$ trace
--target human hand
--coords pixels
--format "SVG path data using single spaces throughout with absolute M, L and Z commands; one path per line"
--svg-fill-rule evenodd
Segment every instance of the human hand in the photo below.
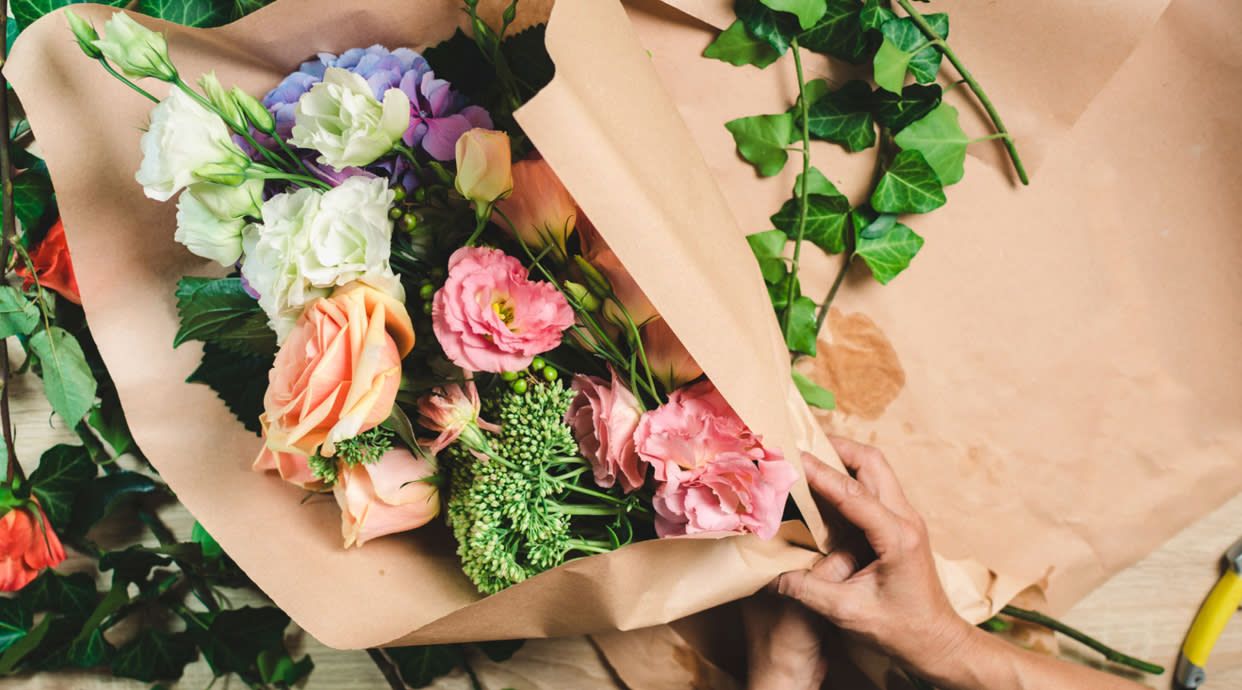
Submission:
M 879 450 L 839 437 L 830 439 L 852 477 L 836 470 L 807 455 L 803 463 L 811 489 L 861 531 L 875 558 L 846 549 L 833 551 L 808 570 L 786 572 L 777 579 L 779 592 L 806 605 L 840 628 L 859 637 L 914 669 L 933 669 L 954 656 L 972 636 L 973 628 L 955 613 L 938 579 L 925 523 L 906 499 L 895 474 Z
M 821 643 L 826 623 L 820 616 L 799 604 L 766 591 L 762 591 L 742 602 L 742 615 L 747 638 L 748 690 L 819 690 L 828 670 Z

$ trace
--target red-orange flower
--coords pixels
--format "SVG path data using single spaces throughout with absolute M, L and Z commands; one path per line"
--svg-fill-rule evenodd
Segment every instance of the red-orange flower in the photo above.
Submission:
M 35 275 L 42 287 L 53 290 L 75 304 L 81 304 L 80 294 L 67 245 L 62 221 L 58 219 L 38 245 L 28 251 L 34 270 L 34 276 L 30 275 L 23 261 L 19 260 L 15 272 L 24 279 L 24 285 L 27 290 L 35 285 Z
M 66 556 L 63 546 L 40 508 L 35 503 L 31 508 L 17 507 L 10 509 L 0 520 L 0 591 L 10 592 L 17 591 L 36 578 L 44 568 L 53 567 L 64 561 Z M 32 509 L 39 512 L 37 516 L 32 513 Z

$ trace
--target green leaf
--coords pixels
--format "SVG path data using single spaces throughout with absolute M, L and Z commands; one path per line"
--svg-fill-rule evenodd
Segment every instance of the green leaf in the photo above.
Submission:
M 272 2 L 272 0 L 234 0 L 233 14 L 234 18 L 240 18 L 266 6 Z
M 21 595 L 32 612 L 52 611 L 80 621 L 85 619 L 95 607 L 98 597 L 93 578 L 85 573 L 76 573 L 68 575 L 61 575 L 50 569 L 46 569 L 34 580 L 21 590 Z
M 896 135 L 895 142 L 904 150 L 915 150 L 920 152 L 945 186 L 954 184 L 961 180 L 964 174 L 964 165 L 969 139 L 960 126 L 957 109 L 946 103 L 942 103 L 923 118 L 913 123 Z
M 29 335 L 40 322 L 40 311 L 37 305 L 16 288 L 8 285 L 0 285 L 0 338 L 6 338 L 15 335 Z
M 872 208 L 882 213 L 925 213 L 945 205 L 946 199 L 941 182 L 932 168 L 918 151 L 901 151 L 896 157 L 877 185 L 871 199 Z
M 235 18 L 235 10 L 233 4 L 225 0 L 137 0 L 136 11 L 171 22 L 191 27 L 213 27 L 227 23 Z
M 741 20 L 737 20 L 720 34 L 703 52 L 704 57 L 721 60 L 737 66 L 752 65 L 761 68 L 766 67 L 779 58 L 780 54 L 768 42 L 755 38 L 749 34 Z
M 881 233 L 869 233 L 875 236 L 868 237 L 870 228 L 860 233 L 855 253 L 863 259 L 871 270 L 874 278 L 882 284 L 887 284 L 908 267 L 911 261 L 923 246 L 925 240 L 901 223 L 893 223 Z
M 185 632 L 169 633 L 150 627 L 144 627 L 136 638 L 118 649 L 110 665 L 113 675 L 148 682 L 159 680 L 177 680 L 182 676 L 185 666 L 197 659 L 198 651 L 190 635 Z
M 29 341 L 30 350 L 39 360 L 45 394 L 53 409 L 68 425 L 74 426 L 83 418 L 93 405 L 97 388 L 97 384 L 80 345 L 74 336 L 60 327 L 53 326 L 35 334 Z
M 98 469 L 85 447 L 62 444 L 58 444 L 45 451 L 41 457 L 38 468 L 30 475 L 29 480 L 33 492 L 54 528 L 60 532 L 69 526 L 74 502 L 79 492 L 96 476 Z
M 844 251 L 844 231 L 849 217 L 850 207 L 849 200 L 841 195 L 830 196 L 818 194 L 810 194 L 807 200 L 807 217 L 803 235 L 803 239 L 811 242 L 831 255 Z M 770 219 L 776 228 L 784 232 L 792 240 L 797 238 L 798 225 L 800 221 L 800 208 L 798 196 L 787 201 Z
M 792 373 L 793 380 L 799 392 L 809 406 L 825 410 L 835 410 L 835 395 L 795 369 Z
M 220 278 L 185 277 L 179 281 L 176 291 L 180 321 L 180 327 L 174 339 L 174 348 L 189 340 L 212 342 L 236 352 L 263 355 L 274 354 L 277 348 L 275 335 L 268 325 L 266 316 L 253 297 L 245 292 L 240 278 Z
M 794 117 L 788 113 L 770 115 L 762 115 L 740 118 L 727 122 L 725 126 L 732 134 L 740 155 L 755 167 L 759 175 L 766 177 L 776 175 L 783 169 L 788 157 L 786 149 L 794 133 Z
M 115 454 L 119 456 L 134 451 L 137 447 L 129 431 L 122 409 L 118 403 L 102 402 L 92 408 L 87 418 L 87 422 L 97 433 L 102 440 L 110 446 Z
M 6 59 L 16 39 L 20 33 L 20 29 L 16 21 L 13 17 L 6 17 L 6 39 L 4 56 Z
M 805 296 L 799 296 L 793 303 L 790 308 L 789 329 L 787 335 L 787 345 L 790 351 L 814 356 L 816 352 L 816 343 L 818 335 L 816 324 L 816 312 L 817 306 L 814 301 Z
M 21 660 L 37 648 L 47 634 L 56 617 L 50 615 L 44 617 L 39 623 L 32 628 L 20 639 L 6 649 L 0 656 L 0 675 L 8 675 L 12 673 Z
M 266 391 L 268 373 L 271 369 L 274 357 L 269 356 L 237 354 L 212 343 L 206 343 L 202 362 L 186 381 L 193 383 L 203 383 L 211 387 L 246 428 L 257 434 L 261 432 L 258 419 L 263 410 L 263 397 Z
M 22 598 L 0 598 L 0 652 L 7 650 L 26 636 L 28 630 L 32 624 L 32 613 Z
M 775 310 L 780 311 L 784 310 L 788 304 L 789 296 L 790 282 L 794 282 L 793 293 L 795 297 L 801 294 L 800 281 L 794 276 L 792 272 L 787 272 L 785 276 L 778 282 L 767 285 L 770 299 Z
M 808 194 L 814 195 L 833 196 L 840 196 L 840 193 L 832 182 L 825 177 L 817 168 L 811 167 L 806 178 L 808 185 Z M 800 172 L 796 179 L 792 195 L 796 197 L 800 196 L 803 184 L 804 175 Z
M 384 651 L 394 663 L 406 684 L 415 688 L 426 687 L 440 677 L 454 670 L 464 661 L 461 647 L 456 645 L 430 645 L 426 646 L 389 648 Z
M 69 664 L 78 668 L 93 668 L 105 662 L 113 648 L 103 636 L 102 631 L 98 629 L 92 629 L 85 636 L 73 638 L 65 651 L 65 657 Z
M 220 556 L 224 553 L 222 548 L 218 543 L 205 529 L 198 521 L 195 521 L 191 531 L 191 541 L 199 545 L 201 550 L 202 556 L 207 559 L 212 559 Z
M 829 93 L 811 103 L 808 112 L 808 126 L 811 134 L 817 138 L 837 143 L 852 152 L 864 150 L 876 144 L 875 124 L 871 111 L 871 88 L 864 82 L 855 80 L 849 82 L 835 92 Z
M 927 84 L 934 82 L 942 60 L 942 54 L 937 47 L 927 45 L 928 39 L 909 16 L 886 21 L 880 28 L 885 40 L 892 43 L 897 49 L 912 54 L 909 64 L 909 69 L 919 83 Z M 947 39 L 949 32 L 949 19 L 947 14 L 942 13 L 926 14 L 925 19 L 940 38 Z
M 860 19 L 863 29 L 879 31 L 884 23 L 898 17 L 880 0 L 865 0 L 864 4 L 861 10 Z
M 274 607 L 259 608 L 246 606 L 238 609 L 221 611 L 213 616 L 207 630 L 196 634 L 204 657 L 216 675 L 245 672 L 256 665 L 261 651 L 282 648 L 284 631 L 290 620 L 287 614 Z
M 40 17 L 62 7 L 85 2 L 95 2 L 106 5 L 119 6 L 126 4 L 127 0 L 12 0 L 9 5 L 20 31 L 24 29 Z
M 904 51 L 899 48 L 887 38 L 885 37 L 873 60 L 874 76 L 875 81 L 882 89 L 895 93 L 900 93 L 904 85 L 906 76 L 913 54 Z
M 68 534 L 75 536 L 85 535 L 88 530 L 109 514 L 127 498 L 154 492 L 160 485 L 148 476 L 135 472 L 123 470 L 100 477 L 89 483 L 76 499 Z
M 525 640 L 519 639 L 514 640 L 505 640 L 474 643 L 490 660 L 497 663 L 501 663 L 507 661 L 525 644 Z
M 294 662 L 288 652 L 284 650 L 267 649 L 259 654 L 257 665 L 261 678 L 264 683 L 281 687 L 289 687 L 294 685 L 310 674 L 314 667 L 313 663 L 309 655 L 304 656 L 301 660 Z
M 782 230 L 770 230 L 748 235 L 747 240 L 758 262 L 765 281 L 771 284 L 777 283 L 783 279 L 787 271 L 783 254 L 784 247 L 787 241 L 787 235 Z
M 62 616 L 50 616 L 45 620 L 50 620 L 51 624 L 47 633 L 37 648 L 24 658 L 21 665 L 23 670 L 45 671 L 72 668 L 94 668 L 104 663 L 112 648 L 106 641 L 98 628 L 94 628 L 78 639 L 83 623 L 81 618 L 74 619 Z
M 790 13 L 796 16 L 800 25 L 804 29 L 810 29 L 823 16 L 827 8 L 827 0 L 759 0 L 768 8 L 776 11 Z
M 12 195 L 15 214 L 22 227 L 24 233 L 28 235 L 38 235 L 54 222 L 57 213 L 51 181 L 45 166 L 40 163 L 34 167 L 24 170 L 13 179 Z
M 812 51 L 838 58 L 854 64 L 860 64 L 865 61 L 869 48 L 866 34 L 861 22 L 861 7 L 857 0 L 828 0 L 825 11 L 817 23 L 799 36 L 799 44 Z
M 877 121 L 894 132 L 899 132 L 911 123 L 921 118 L 941 103 L 942 89 L 938 84 L 926 85 L 912 84 L 904 87 L 899 94 L 880 89 L 872 93 L 872 109 Z
M 766 42 L 776 51 L 778 55 L 782 55 L 789 49 L 792 38 L 798 34 L 799 26 L 793 16 L 773 11 L 757 0 L 736 0 L 734 9 L 737 16 L 751 36 Z
M 152 569 L 172 564 L 173 559 L 140 545 L 134 545 L 123 550 L 106 552 L 99 560 L 99 568 L 100 572 L 114 571 L 114 578 L 123 582 L 129 582 L 138 583 L 147 580 Z

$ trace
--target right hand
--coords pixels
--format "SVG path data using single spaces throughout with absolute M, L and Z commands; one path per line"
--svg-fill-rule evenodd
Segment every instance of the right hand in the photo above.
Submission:
M 891 467 L 878 449 L 834 436 L 830 440 L 853 478 L 804 454 L 803 464 L 811 490 L 860 530 L 872 553 L 844 549 L 831 552 L 808 570 L 786 572 L 776 580 L 779 592 L 806 605 L 840 628 L 859 637 L 914 669 L 937 667 L 958 653 L 971 637 L 974 629 L 954 611 L 943 589 L 936 570 L 925 523 L 909 503 Z

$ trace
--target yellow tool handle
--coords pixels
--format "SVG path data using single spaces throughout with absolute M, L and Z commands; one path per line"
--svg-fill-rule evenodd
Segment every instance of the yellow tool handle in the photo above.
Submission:
M 1192 665 L 1185 672 L 1198 671 L 1188 675 L 1198 675 L 1197 682 L 1193 682 L 1191 678 L 1179 679 L 1185 687 L 1197 687 L 1202 681 L 1203 671 L 1213 648 L 1230 619 L 1242 603 L 1242 574 L 1233 569 L 1228 569 L 1214 587 L 1200 609 L 1188 633 L 1182 648 L 1182 659 Z M 1179 675 L 1183 675 L 1183 668 L 1179 664 Z

